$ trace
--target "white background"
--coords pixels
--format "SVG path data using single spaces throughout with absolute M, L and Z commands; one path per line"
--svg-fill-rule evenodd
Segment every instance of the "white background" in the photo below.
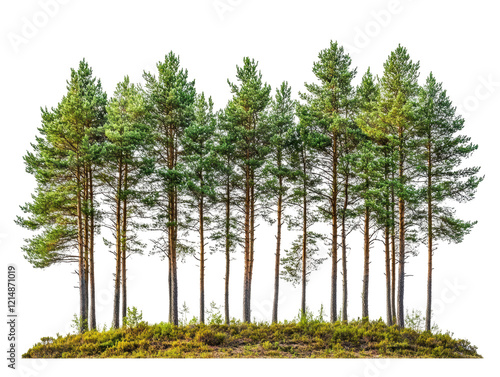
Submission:
M 221 375 L 237 374 L 248 376 L 278 368 L 293 375 L 312 372 L 323 375 L 374 376 L 438 374 L 470 375 L 474 371 L 498 371 L 494 357 L 498 354 L 497 279 L 500 256 L 497 238 L 499 230 L 498 177 L 498 103 L 500 96 L 500 66 L 498 12 L 493 1 L 426 1 L 422 0 L 332 1 L 197 0 L 187 1 L 136 1 L 58 0 L 55 7 L 43 7 L 49 0 L 2 1 L 0 7 L 0 83 L 1 87 L 0 188 L 0 287 L 6 287 L 6 265 L 15 262 L 19 271 L 19 355 L 44 336 L 69 333 L 72 315 L 78 312 L 75 266 L 55 266 L 45 270 L 35 270 L 23 258 L 20 248 L 29 233 L 13 224 L 15 216 L 21 214 L 18 206 L 28 201 L 35 186 L 34 178 L 25 173 L 22 157 L 31 146 L 40 124 L 40 106 L 56 106 L 64 94 L 71 67 L 75 68 L 85 56 L 110 97 L 116 84 L 129 74 L 133 82 L 141 83 L 143 70 L 154 71 L 156 62 L 171 50 L 180 55 L 182 65 L 196 81 L 197 90 L 213 97 L 217 108 L 223 107 L 230 97 L 227 78 L 234 81 L 236 65 L 247 55 L 259 61 L 264 80 L 275 88 L 284 80 L 288 80 L 296 94 L 304 89 L 303 83 L 313 81 L 312 65 L 320 51 L 336 40 L 347 48 L 358 71 L 357 84 L 369 65 L 375 74 L 381 74 L 383 62 L 399 43 L 407 47 L 412 59 L 421 63 L 420 83 L 432 70 L 466 120 L 465 132 L 480 147 L 468 163 L 481 166 L 486 178 L 473 202 L 457 208 L 461 217 L 480 221 L 461 245 L 441 244 L 435 255 L 434 286 L 435 320 L 441 328 L 471 341 L 485 359 L 477 361 L 391 361 L 378 362 L 362 360 L 282 361 L 185 361 L 181 360 L 115 361 L 21 361 L 19 375 L 36 376 L 85 375 L 108 368 L 125 376 L 146 372 Z M 150 323 L 168 320 L 167 263 L 145 251 L 145 255 L 129 258 L 129 305 L 138 307 Z M 252 317 L 269 321 L 274 269 L 274 228 L 260 226 L 257 236 L 252 303 Z M 113 256 L 100 244 L 96 257 L 98 325 L 111 323 Z M 362 248 L 360 235 L 352 235 L 348 257 L 349 299 L 349 316 L 356 319 L 361 313 Z M 425 310 L 426 252 L 422 246 L 420 255 L 409 260 L 407 271 L 405 307 Z M 370 313 L 372 318 L 384 317 L 384 275 L 382 245 L 375 245 L 372 254 L 370 289 Z M 180 305 L 185 301 L 190 309 L 189 316 L 198 315 L 198 271 L 194 259 L 188 259 L 179 269 Z M 328 315 L 330 261 L 326 261 L 321 270 L 314 274 L 308 287 L 308 306 L 316 313 L 322 303 Z M 207 302 L 223 303 L 223 256 L 214 254 L 207 261 Z M 231 316 L 241 318 L 243 263 L 238 251 L 231 269 Z M 281 282 L 280 319 L 296 317 L 300 303 L 300 290 Z M 0 338 L 2 355 L 6 355 L 7 340 Z M 0 367 L 4 376 L 7 361 L 1 356 Z

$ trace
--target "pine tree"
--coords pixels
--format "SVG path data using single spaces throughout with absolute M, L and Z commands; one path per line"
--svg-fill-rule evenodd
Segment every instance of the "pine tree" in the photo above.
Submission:
M 107 99 L 100 82 L 93 77 L 92 72 L 86 61 L 82 59 L 77 70 L 71 69 L 71 77 L 67 84 L 67 93 L 57 107 L 50 110 L 42 108 L 42 126 L 39 130 L 42 136 L 37 138 L 37 144 L 33 145 L 35 153 L 29 153 L 25 158 L 28 172 L 35 175 L 38 185 L 34 202 L 23 207 L 23 211 L 31 216 L 27 219 L 18 218 L 17 223 L 30 229 L 42 232 L 29 240 L 23 249 L 27 254 L 28 259 L 37 267 L 46 267 L 55 263 L 78 261 L 81 332 L 95 328 L 94 239 L 96 224 L 95 200 L 93 189 L 93 172 L 100 145 L 99 135 L 106 118 L 105 108 Z M 75 246 L 78 251 L 77 257 L 71 251 Z
M 231 254 L 239 247 L 243 245 L 241 234 L 241 212 L 237 210 L 238 206 L 238 198 L 237 193 L 240 188 L 241 180 L 241 174 L 237 171 L 235 163 L 236 157 L 235 134 L 232 130 L 232 124 L 226 121 L 224 111 L 220 111 L 217 116 L 217 128 L 215 133 L 216 141 L 215 147 L 218 159 L 216 172 L 218 184 L 216 188 L 216 193 L 217 197 L 216 204 L 216 214 L 213 221 L 214 225 L 214 229 L 210 236 L 214 243 L 214 250 L 223 252 L 225 256 L 225 278 L 224 301 L 225 323 L 229 325 L 230 321 L 229 292 L 229 284 L 231 261 Z
M 355 167 L 358 180 L 355 190 L 362 201 L 359 209 L 365 219 L 363 228 L 364 242 L 364 264 L 362 302 L 362 318 L 369 318 L 369 303 L 368 299 L 369 279 L 370 249 L 377 231 L 382 227 L 384 234 L 386 289 L 386 316 L 388 325 L 392 325 L 393 317 L 392 307 L 391 260 L 391 235 L 393 216 L 391 209 L 390 173 L 394 170 L 392 161 L 388 152 L 386 135 L 377 133 L 377 124 L 378 118 L 376 112 L 380 93 L 370 69 L 368 68 L 357 91 L 359 113 L 357 119 L 357 124 L 366 136 L 356 152 Z
M 281 274 L 286 281 L 290 281 L 294 285 L 301 284 L 301 315 L 305 315 L 307 308 L 306 302 L 307 282 L 311 273 L 319 268 L 325 259 L 318 256 L 319 249 L 318 242 L 324 240 L 323 234 L 312 231 L 312 226 L 319 221 L 319 214 L 315 207 L 321 198 L 317 193 L 321 181 L 313 172 L 318 163 L 316 151 L 325 147 L 330 142 L 329 138 L 309 127 L 311 114 L 307 112 L 307 108 L 302 108 L 300 121 L 291 136 L 291 161 L 292 182 L 290 202 L 294 209 L 296 216 L 287 216 L 288 228 L 301 231 L 289 250 L 285 250 L 285 256 L 282 260 L 283 270 Z
M 330 46 L 319 53 L 319 60 L 313 64 L 313 72 L 320 83 L 306 84 L 307 94 L 301 94 L 301 98 L 306 101 L 306 105 L 299 107 L 299 113 L 306 111 L 305 107 L 309 108 L 307 112 L 311 114 L 309 121 L 311 126 L 330 138 L 330 145 L 321 150 L 317 173 L 326 187 L 322 192 L 324 203 L 323 212 L 330 219 L 332 228 L 331 239 L 332 272 L 331 279 L 331 301 L 330 320 L 333 322 L 337 320 L 337 281 L 338 243 L 339 195 L 340 191 L 338 167 L 339 161 L 339 137 L 346 129 L 354 110 L 354 89 L 351 83 L 356 74 L 356 69 L 350 69 L 351 59 L 341 46 L 331 41 Z
M 105 203 L 109 203 L 111 228 L 113 229 L 115 242 L 106 242 L 113 247 L 116 260 L 113 317 L 112 324 L 114 328 L 120 328 L 120 283 L 121 285 L 121 319 L 127 315 L 127 283 L 126 272 L 127 258 L 133 253 L 141 251 L 143 245 L 137 240 L 136 229 L 142 225 L 133 219 L 138 216 L 144 217 L 142 200 L 147 194 L 141 184 L 151 162 L 146 158 L 146 154 L 152 143 L 150 128 L 146 123 L 145 102 L 143 96 L 138 87 L 131 83 L 127 75 L 123 81 L 118 84 L 113 97 L 107 107 L 108 121 L 104 127 L 106 140 L 102 147 L 100 168 L 96 177 L 101 184 Z
M 339 156 L 337 169 L 338 173 L 339 201 L 342 204 L 338 210 L 340 231 L 340 244 L 342 259 L 342 321 L 348 321 L 348 297 L 347 252 L 348 248 L 347 237 L 358 225 L 358 220 L 355 208 L 356 198 L 353 192 L 354 185 L 356 177 L 355 174 L 355 165 L 354 160 L 360 137 L 360 133 L 352 121 L 339 136 L 338 141 Z
M 428 268 L 426 320 L 425 329 L 431 331 L 432 299 L 432 286 L 433 254 L 436 248 L 438 239 L 459 244 L 477 222 L 464 221 L 457 218 L 454 209 L 448 205 L 449 201 L 467 202 L 473 199 L 477 188 L 483 178 L 477 177 L 480 167 L 461 167 L 462 163 L 477 149 L 477 145 L 471 143 L 469 137 L 459 134 L 464 128 L 464 119 L 456 114 L 456 110 L 446 92 L 431 73 L 428 77 L 425 85 L 420 91 L 417 114 L 419 135 L 421 144 L 420 156 L 421 160 L 420 171 L 425 182 L 421 192 L 422 203 L 426 203 L 426 209 L 422 208 L 420 212 L 421 227 L 426 236 L 424 241 L 428 248 Z
M 213 109 L 213 103 L 211 98 L 206 100 L 204 93 L 197 97 L 195 104 L 195 116 L 193 121 L 184 131 L 181 141 L 183 151 L 182 160 L 185 167 L 184 176 L 187 192 L 190 199 L 188 207 L 187 216 L 191 218 L 190 212 L 198 214 L 189 222 L 197 224 L 196 230 L 199 234 L 200 290 L 200 322 L 205 324 L 205 266 L 206 254 L 205 249 L 207 237 L 205 235 L 206 231 L 212 217 L 210 212 L 213 208 L 216 197 L 216 176 L 219 160 L 216 154 L 215 142 L 216 118 Z
M 156 165 L 156 179 L 154 183 L 157 196 L 154 227 L 162 232 L 163 236 L 156 241 L 156 246 L 163 250 L 169 261 L 169 319 L 173 324 L 178 325 L 178 293 L 177 270 L 177 253 L 179 248 L 184 248 L 178 236 L 179 220 L 179 189 L 183 182 L 182 169 L 180 165 L 180 140 L 185 128 L 189 126 L 193 119 L 194 115 L 193 107 L 196 95 L 194 81 L 188 81 L 188 72 L 180 67 L 180 58 L 170 51 L 163 62 L 157 62 L 158 77 L 151 73 L 144 72 L 146 97 L 148 104 L 148 110 L 155 139 L 155 145 L 153 153 L 157 158 Z
M 291 154 L 291 139 L 295 124 L 294 116 L 295 112 L 295 102 L 291 97 L 291 89 L 287 82 L 283 82 L 277 91 L 275 97 L 272 102 L 268 121 L 268 131 L 270 135 L 269 142 L 270 151 L 265 168 L 266 182 L 265 180 L 264 189 L 270 205 L 276 208 L 276 225 L 277 223 L 276 238 L 275 271 L 272 322 L 276 323 L 278 319 L 278 306 L 281 252 L 282 234 L 282 226 L 284 222 L 284 211 L 290 197 L 290 188 L 291 180 L 294 175 L 294 171 L 290 164 Z
M 259 211 L 256 205 L 261 192 L 259 188 L 262 180 L 262 170 L 267 152 L 266 141 L 267 134 L 263 117 L 270 101 L 270 86 L 262 82 L 262 73 L 257 69 L 258 63 L 248 58 L 244 58 L 243 67 L 237 67 L 237 76 L 238 84 L 233 84 L 228 80 L 233 96 L 226 108 L 225 115 L 226 121 L 230 123 L 231 138 L 236 144 L 236 162 L 243 175 L 243 197 L 244 229 L 245 241 L 244 245 L 245 263 L 243 301 L 243 320 L 248 323 L 251 319 L 251 287 L 253 271 L 255 231 L 255 221 Z
M 418 90 L 418 77 L 419 63 L 412 63 L 405 47 L 400 46 L 391 53 L 384 65 L 384 73 L 380 81 L 380 99 L 377 105 L 378 127 L 378 133 L 385 134 L 392 150 L 397 154 L 397 176 L 395 192 L 398 202 L 399 255 L 398 260 L 399 265 L 398 278 L 397 307 L 397 323 L 400 327 L 404 327 L 404 292 L 405 266 L 407 255 L 405 247 L 407 243 L 406 237 L 408 226 L 406 219 L 407 205 L 415 191 L 412 176 L 415 135 L 415 101 Z

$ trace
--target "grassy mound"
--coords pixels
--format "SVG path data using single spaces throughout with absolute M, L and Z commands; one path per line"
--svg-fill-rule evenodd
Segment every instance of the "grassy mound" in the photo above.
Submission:
M 449 334 L 425 332 L 394 326 L 388 327 L 382 320 L 369 322 L 365 321 L 353 321 L 347 324 L 339 322 L 333 324 L 317 321 L 288 322 L 276 324 L 250 324 L 246 323 L 174 326 L 166 323 L 151 325 L 141 323 L 133 328 L 125 328 L 103 332 L 91 331 L 84 334 L 42 338 L 40 342 L 24 354 L 23 358 L 353 358 L 376 357 L 411 358 L 480 358 L 476 351 L 478 347 L 472 346 L 468 340 L 455 339 Z

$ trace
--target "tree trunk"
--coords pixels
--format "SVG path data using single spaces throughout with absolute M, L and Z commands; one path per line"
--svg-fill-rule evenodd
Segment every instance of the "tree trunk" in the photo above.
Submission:
M 394 185 L 392 182 L 391 187 L 391 243 L 391 299 L 391 305 L 392 323 L 397 322 L 396 315 L 397 311 L 396 310 L 396 237 L 395 226 L 396 222 L 395 215 L 395 198 Z M 392 181 L 394 181 L 394 171 L 392 174 Z
M 303 196 L 303 220 L 302 251 L 302 290 L 301 311 L 301 315 L 306 316 L 306 295 L 307 273 L 307 204 L 306 171 L 306 162 L 304 156 L 304 167 L 303 171 L 304 175 Z
M 80 333 L 84 333 L 87 329 L 87 320 L 85 306 L 86 308 L 86 289 L 85 285 L 86 283 L 84 273 L 85 275 L 84 266 L 84 250 L 82 229 L 83 223 L 82 225 L 81 194 L 81 184 L 80 169 L 78 166 L 76 175 L 77 181 L 77 225 L 78 231 L 77 238 L 79 253 L 79 268 L 78 272 L 79 280 L 80 306 L 80 327 L 79 329 Z
M 169 317 L 169 322 L 172 323 L 173 319 L 173 312 L 172 291 L 172 266 L 170 260 L 170 251 L 171 253 L 170 245 L 168 245 L 168 282 L 169 302 L 169 314 L 168 319 Z
M 251 180 L 252 180 L 251 190 L 250 225 L 250 251 L 249 266 L 248 289 L 247 310 L 248 316 L 248 322 L 251 322 L 251 294 L 253 271 L 254 254 L 255 230 L 255 196 L 254 175 L 252 170 Z
M 385 222 L 384 231 L 385 261 L 386 289 L 386 309 L 387 325 L 392 327 L 393 321 L 392 301 L 391 288 L 391 263 L 390 240 L 391 224 L 390 220 L 387 216 L 389 216 L 391 207 L 390 197 L 392 193 L 388 192 L 386 197 L 387 201 L 385 209 L 387 214 L 384 217 Z M 388 150 L 384 149 L 384 155 L 386 162 L 384 168 L 384 178 L 386 182 L 389 180 L 389 167 L 388 160 L 387 151 Z
M 226 212 L 225 235 L 225 254 L 226 260 L 225 283 L 225 293 L 224 297 L 225 303 L 225 321 L 228 326 L 230 324 L 229 301 L 229 288 L 230 266 L 230 219 L 230 184 L 229 179 L 226 186 Z
M 398 324 L 402 329 L 404 326 L 404 284 L 405 274 L 404 270 L 405 264 L 405 203 L 404 199 L 400 194 L 399 199 L 399 254 L 398 299 L 398 311 L 397 316 Z M 403 184 L 404 175 L 403 156 L 400 148 L 399 175 L 400 183 Z
M 279 180 L 279 191 L 277 209 L 277 229 L 276 244 L 275 267 L 274 297 L 273 301 L 272 322 L 277 324 L 278 318 L 278 309 L 279 289 L 279 285 L 280 259 L 281 237 L 282 215 L 282 178 L 280 175 Z
M 250 322 L 250 316 L 248 312 L 248 285 L 249 281 L 248 276 L 249 276 L 250 252 L 250 179 L 249 166 L 246 167 L 245 198 L 244 210 L 245 212 L 245 221 L 244 225 L 245 239 L 244 251 L 245 257 L 244 285 L 243 298 L 243 322 Z
M 338 157 L 337 146 L 337 138 L 334 134 L 333 141 L 333 162 L 332 173 L 333 177 L 332 198 L 332 252 L 331 250 L 332 258 L 331 292 L 331 300 L 330 321 L 333 322 L 337 321 L 337 285 L 338 265 L 337 263 L 338 259 L 337 250 L 337 233 L 338 229 L 337 220 L 337 199 L 338 195 L 337 172 L 337 161 Z
M 200 323 L 205 323 L 205 277 L 204 275 L 205 269 L 204 260 L 205 262 L 204 241 L 204 220 L 203 216 L 204 216 L 203 210 L 204 202 L 203 197 L 201 197 L 199 205 L 199 222 L 200 244 Z
M 346 249 L 347 248 L 346 241 L 346 214 L 348 203 L 348 192 L 349 178 L 350 177 L 346 176 L 344 195 L 345 195 L 343 208 L 341 229 L 342 235 L 341 234 L 342 240 L 342 251 L 343 285 L 343 296 L 342 319 L 343 321 L 347 322 L 348 318 L 347 313 L 347 307 L 348 299 L 347 292 L 348 294 L 347 283 L 347 272 Z
M 122 264 L 121 268 L 122 278 L 122 318 L 127 317 L 127 285 L 126 276 L 127 270 L 126 271 L 127 250 L 127 220 L 128 216 L 127 209 L 127 198 L 126 195 L 123 199 L 122 227 L 121 231 L 122 235 L 121 247 L 122 251 L 122 255 L 121 260 Z M 128 166 L 129 165 L 125 164 L 124 185 L 124 189 L 126 194 L 128 187 L 128 181 L 127 183 L 128 175 Z
M 368 298 L 369 286 L 369 263 L 370 241 L 370 229 L 369 225 L 370 219 L 370 211 L 367 206 L 365 209 L 365 216 L 364 239 L 364 264 L 363 281 L 362 304 L 362 319 L 368 319 L 369 315 L 369 302 Z
M 170 193 L 171 200 L 170 223 L 171 225 L 169 231 L 171 243 L 170 244 L 171 253 L 170 254 L 171 276 L 171 312 L 172 314 L 171 323 L 177 326 L 178 324 L 178 298 L 177 294 L 178 290 L 177 283 L 177 267 L 176 244 L 176 199 L 175 190 Z
M 122 236 L 121 231 L 121 207 L 122 185 L 122 163 L 120 158 L 119 166 L 118 183 L 116 198 L 116 225 L 116 261 L 115 280 L 114 295 L 113 318 L 112 325 L 115 329 L 120 327 L 120 293 L 121 271 L 121 256 L 122 252 L 121 245 L 121 240 Z
M 393 316 L 391 304 L 391 278 L 390 255 L 390 229 L 388 224 L 386 224 L 384 231 L 385 255 L 385 263 L 386 285 L 386 307 L 387 325 L 392 327 L 393 321 Z
M 432 302 L 432 274 L 433 266 L 432 268 L 433 246 L 433 233 L 432 210 L 432 167 L 431 150 L 431 146 L 429 142 L 428 147 L 428 172 L 427 170 L 428 178 L 427 188 L 428 214 L 428 270 L 427 293 L 426 322 L 425 325 L 426 332 L 431 330 Z
M 90 302 L 89 325 L 91 330 L 97 328 L 96 323 L 95 293 L 95 284 L 94 261 L 95 223 L 94 204 L 93 183 L 93 179 L 92 168 L 89 172 L 90 196 L 91 209 L 90 218 L 90 248 L 89 252 L 90 260 Z
M 89 264 L 89 225 L 88 202 L 89 198 L 88 185 L 88 172 L 86 167 L 84 167 L 83 187 L 84 201 L 84 212 L 83 216 L 84 226 L 84 260 L 85 292 L 85 308 L 86 318 L 89 318 L 89 277 L 90 273 Z

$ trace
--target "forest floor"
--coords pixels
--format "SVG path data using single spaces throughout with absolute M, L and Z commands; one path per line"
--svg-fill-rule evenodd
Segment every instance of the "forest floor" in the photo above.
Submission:
M 386 325 L 382 320 L 374 321 L 360 321 L 328 323 L 322 321 L 304 320 L 274 324 L 253 324 L 236 322 L 230 325 L 216 324 L 203 325 L 197 324 L 176 326 L 166 323 L 151 325 L 141 322 L 132 327 L 100 331 L 90 331 L 82 334 L 42 338 L 40 342 L 25 353 L 22 358 L 379 358 L 481 358 L 476 347 L 466 340 L 453 338 L 453 333 L 434 333 Z

